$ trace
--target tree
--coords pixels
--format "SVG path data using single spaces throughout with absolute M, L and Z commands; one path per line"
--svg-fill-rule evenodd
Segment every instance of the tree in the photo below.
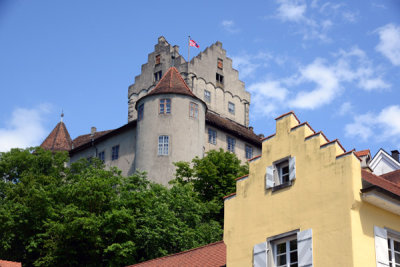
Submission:
M 223 197 L 236 191 L 236 183 L 235 178 L 248 174 L 248 164 L 242 165 L 240 161 L 235 154 L 220 149 L 219 151 L 213 150 L 207 152 L 206 156 L 202 158 L 195 157 L 191 163 L 182 161 L 175 163 L 176 168 L 176 179 L 172 181 L 172 184 L 186 184 L 188 183 L 193 184 L 194 191 L 198 193 L 201 199 L 206 202 L 215 202 L 218 206 L 218 210 L 214 217 L 217 220 L 223 225 Z
M 0 154 L 0 236 L 0 258 L 18 261 L 22 261 L 24 266 L 118 266 L 130 264 L 177 252 L 220 240 L 222 228 L 219 223 L 209 218 L 208 214 L 215 213 L 217 206 L 212 202 L 203 202 L 190 184 L 177 184 L 170 188 L 149 182 L 143 172 L 127 177 L 122 176 L 120 171 L 114 168 L 106 170 L 100 160 L 94 159 L 90 162 L 82 160 L 67 167 L 68 158 L 66 153 L 52 153 L 38 148 L 25 150 L 14 149 L 9 152 Z

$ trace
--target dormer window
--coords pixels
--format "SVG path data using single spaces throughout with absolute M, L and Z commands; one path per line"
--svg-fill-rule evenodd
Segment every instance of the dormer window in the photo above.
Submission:
M 156 82 L 160 80 L 162 76 L 162 71 L 157 71 L 159 72 L 154 73 L 154 78 Z
M 156 54 L 155 61 L 155 65 L 159 65 L 161 62 L 161 57 L 159 53 L 157 56 Z

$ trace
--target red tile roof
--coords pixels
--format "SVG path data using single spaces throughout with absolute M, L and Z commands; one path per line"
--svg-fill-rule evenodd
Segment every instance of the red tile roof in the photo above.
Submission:
M 384 179 L 388 180 L 393 183 L 398 184 L 396 185 L 400 186 L 400 170 L 396 170 L 388 173 L 382 174 L 381 173 L 381 177 L 386 178 Z
M 248 128 L 244 126 L 226 118 L 224 118 L 216 114 L 207 111 L 206 116 L 206 123 L 219 129 L 224 130 L 240 138 L 242 138 L 251 143 L 261 148 L 261 138 Z
M 370 154 L 370 150 L 368 149 L 365 150 L 357 151 L 355 153 L 357 157 L 360 157 L 365 156 L 369 154 Z
M 392 193 L 398 196 L 400 196 L 400 185 L 397 184 L 388 180 L 381 176 L 378 176 L 367 171 L 363 170 L 361 170 L 361 174 L 363 179 L 369 183 Z
M 64 123 L 63 122 L 59 122 L 52 131 L 43 142 L 40 146 L 41 147 L 46 150 L 57 151 L 68 151 L 71 149 L 72 145 L 72 141 L 68 131 Z
M 137 264 L 128 266 L 129 267 L 185 267 L 189 266 L 196 267 L 220 267 L 226 265 L 226 247 L 223 241 L 218 241 L 220 242 L 213 243 L 197 248 L 189 250 L 175 254 L 151 260 Z
M 22 267 L 22 264 L 19 262 L 14 262 L 10 261 L 0 260 L 0 267 Z
M 89 142 L 91 142 L 92 138 L 95 140 L 112 131 L 114 130 L 108 130 L 104 131 L 99 131 L 94 133 L 94 137 L 90 134 L 81 135 L 77 137 L 72 141 L 74 148 L 74 149 Z
M 169 93 L 188 95 L 197 98 L 189 88 L 178 71 L 175 67 L 171 67 L 158 83 L 153 90 L 149 91 L 151 92 L 146 95 L 167 94 L 171 94 Z

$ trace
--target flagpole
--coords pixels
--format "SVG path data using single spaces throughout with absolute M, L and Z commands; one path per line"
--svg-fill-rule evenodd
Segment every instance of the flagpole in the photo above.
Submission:
M 187 75 L 187 79 L 189 85 L 189 73 L 190 57 L 190 36 L 188 36 L 188 64 L 187 73 L 188 71 Z

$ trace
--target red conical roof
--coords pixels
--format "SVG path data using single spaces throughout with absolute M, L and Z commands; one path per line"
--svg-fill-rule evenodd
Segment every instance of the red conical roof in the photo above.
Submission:
M 72 141 L 68 131 L 64 123 L 63 122 L 59 122 L 48 136 L 43 142 L 40 146 L 41 147 L 46 150 L 57 151 L 67 151 L 71 150 L 72 146 Z
M 192 92 L 187 85 L 176 68 L 175 67 L 171 67 L 167 72 L 161 79 L 153 90 L 149 93 L 146 95 L 167 94 L 181 94 L 191 96 L 197 98 Z

